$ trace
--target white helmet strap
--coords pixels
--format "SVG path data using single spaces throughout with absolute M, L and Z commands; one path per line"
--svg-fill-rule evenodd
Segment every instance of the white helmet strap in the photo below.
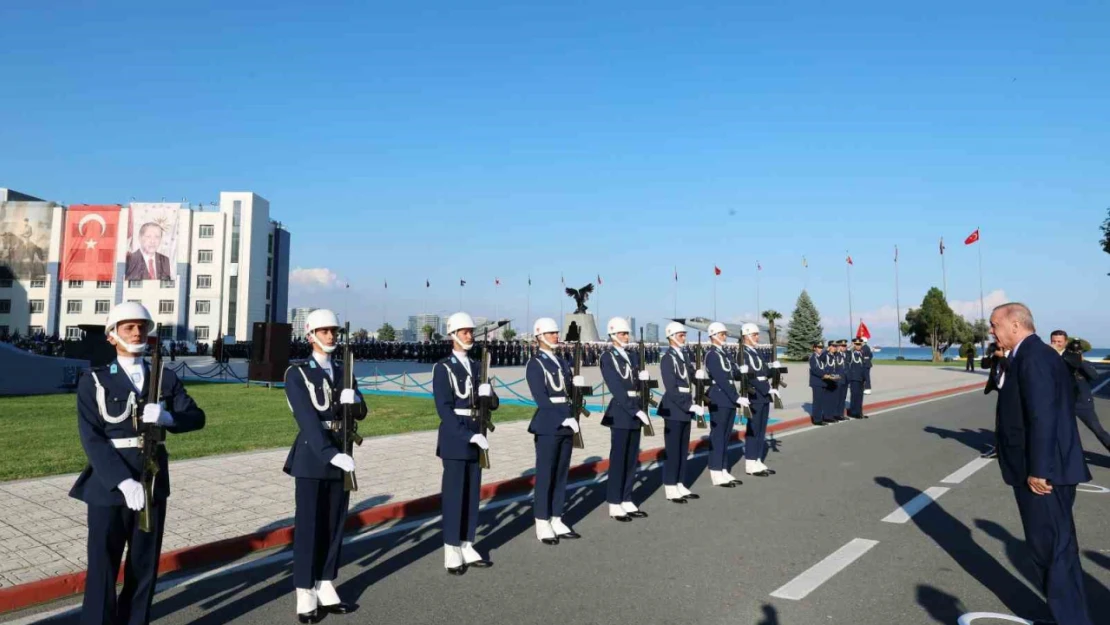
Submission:
M 543 334 L 539 334 L 537 338 L 538 338 L 540 342 L 550 350 L 555 350 L 555 345 L 551 343 L 547 340 Z
M 128 342 L 118 335 L 118 334 L 114 328 L 110 332 L 110 336 L 116 340 L 118 345 L 121 345 L 129 354 L 136 355 L 142 354 L 146 351 L 147 347 L 146 343 L 144 342 L 136 344 Z
M 474 344 L 473 340 L 469 343 L 463 343 L 456 333 L 452 333 L 451 335 L 454 343 L 464 351 L 469 351 L 473 348 Z
M 621 341 L 621 340 L 616 333 L 610 335 L 611 340 L 620 348 L 625 348 L 629 343 L 629 341 Z

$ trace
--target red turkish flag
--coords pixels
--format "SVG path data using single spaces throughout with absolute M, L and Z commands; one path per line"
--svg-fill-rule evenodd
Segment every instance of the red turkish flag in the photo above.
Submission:
M 857 338 L 865 338 L 870 340 L 871 336 L 869 330 L 863 321 L 861 319 L 856 335 Z
M 848 265 L 854 265 L 853 261 L 850 255 L 848 255 L 846 261 Z
M 115 261 L 120 210 L 120 205 L 72 205 L 67 211 L 64 235 L 64 256 L 62 268 L 62 280 L 93 280 L 112 281 L 115 276 Z
M 980 237 L 979 229 L 977 228 L 974 232 L 969 235 L 965 240 L 965 245 L 970 245 L 978 241 Z
M 715 266 L 714 265 L 714 269 L 715 275 L 721 275 L 721 270 L 719 267 Z

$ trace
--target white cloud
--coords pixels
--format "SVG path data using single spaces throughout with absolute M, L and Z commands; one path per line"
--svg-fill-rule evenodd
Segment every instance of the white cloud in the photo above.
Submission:
M 325 268 L 302 268 L 298 267 L 291 271 L 289 280 L 292 286 L 304 290 L 310 290 L 327 289 L 341 286 L 338 276 L 332 270 Z
M 957 313 L 962 315 L 966 320 L 973 321 L 980 319 L 980 302 L 977 298 L 976 300 L 966 301 L 956 300 L 949 302 L 950 307 Z M 983 314 L 985 318 L 989 316 L 993 308 L 999 305 L 1007 303 L 1011 301 L 1006 295 L 1003 290 L 1000 289 L 984 295 L 982 306 Z

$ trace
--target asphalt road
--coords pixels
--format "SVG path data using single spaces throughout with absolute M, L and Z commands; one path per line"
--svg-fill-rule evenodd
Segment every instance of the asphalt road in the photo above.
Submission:
M 360 535 L 346 547 L 339 583 L 340 595 L 361 605 L 355 615 L 326 617 L 324 623 L 682 623 L 785 625 L 848 623 L 866 625 L 955 623 L 967 612 L 988 612 L 1042 618 L 1049 614 L 1033 583 L 1012 492 L 1002 483 L 996 462 L 976 462 L 980 450 L 992 440 L 994 397 L 975 392 L 878 414 L 873 419 L 793 432 L 777 439 L 767 463 L 779 473 L 769 478 L 747 478 L 739 489 L 710 487 L 704 455 L 693 460 L 700 500 L 677 506 L 663 499 L 658 469 L 643 472 L 635 496 L 650 517 L 622 525 L 607 518 L 603 484 L 585 484 L 572 491 L 567 519 L 585 538 L 549 548 L 535 539 L 529 500 L 498 501 L 485 506 L 479 531 L 478 550 L 490 553 L 496 566 L 455 578 L 444 573 L 441 538 L 434 520 L 408 522 L 396 528 Z M 211 625 L 227 623 L 266 624 L 295 622 L 291 566 L 286 550 L 262 554 L 250 565 L 217 572 L 207 579 L 177 578 L 186 583 L 158 594 L 153 611 L 159 623 Z M 1096 622 L 1110 612 L 1110 493 L 1079 493 L 1076 520 L 1090 606 Z M 1094 483 L 1110 487 L 1110 457 L 1080 424 Z M 70 600 L 9 617 L 24 619 L 76 604 Z M 895 512 L 913 499 L 925 505 L 913 516 Z M 1098 400 L 1104 423 L 1110 419 L 1110 400 Z M 46 622 L 77 623 L 72 612 Z M 918 497 L 929 488 L 936 501 Z M 978 625 L 1005 622 L 983 619 Z

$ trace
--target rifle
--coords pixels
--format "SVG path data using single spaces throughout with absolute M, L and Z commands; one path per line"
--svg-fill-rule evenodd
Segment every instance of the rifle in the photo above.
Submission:
M 592 387 L 588 386 L 581 387 L 574 385 L 572 380 L 570 393 L 571 399 L 571 413 L 573 418 L 580 422 L 581 417 L 589 417 L 592 413 L 585 407 L 585 397 L 592 394 Z M 579 377 L 581 369 L 583 356 L 581 341 L 575 343 L 572 370 L 572 377 Z M 573 436 L 572 447 L 580 449 L 584 448 L 584 440 L 580 429 Z
M 697 372 L 701 372 L 704 368 L 704 348 L 701 342 L 701 334 L 699 331 L 698 336 L 698 341 L 695 347 L 695 363 L 694 396 L 694 403 L 703 406 L 708 406 L 708 388 L 710 381 L 697 378 Z M 696 415 L 696 427 L 704 430 L 707 426 L 704 414 Z
M 658 388 L 658 381 L 650 379 L 646 380 L 640 380 L 638 374 L 636 383 L 638 388 L 640 400 L 640 408 L 648 417 L 648 422 L 642 425 L 643 436 L 654 436 L 655 432 L 650 420 L 650 409 L 658 405 L 651 392 L 652 389 Z M 646 372 L 646 366 L 645 362 L 646 354 L 646 349 L 643 339 L 643 328 L 640 328 L 640 340 L 638 346 L 639 365 L 637 373 Z
M 771 368 L 770 373 L 771 383 L 771 387 L 776 390 L 787 387 L 787 383 L 782 378 L 782 374 L 787 373 L 789 368 L 782 366 L 778 368 Z M 776 409 L 783 410 L 783 404 L 781 398 L 777 395 L 773 395 L 773 404 Z M 767 362 L 773 362 L 778 359 L 775 353 L 776 347 L 772 344 L 770 347 L 771 360 Z
M 133 415 L 133 424 L 138 434 L 140 454 L 140 479 L 145 495 L 144 507 L 139 513 L 139 527 L 142 532 L 150 533 L 152 529 L 151 507 L 153 502 L 154 486 L 159 468 L 157 457 L 159 444 L 165 439 L 164 429 L 156 425 L 142 422 L 139 416 L 147 404 L 158 405 L 161 399 L 161 384 L 163 369 L 160 338 L 161 324 L 157 324 L 154 337 L 147 337 L 148 350 L 151 354 L 147 396 L 144 399 L 141 407 L 137 406 Z
M 750 393 L 752 392 L 749 378 L 750 374 L 737 373 L 740 384 L 739 393 L 742 398 L 749 398 Z M 744 350 L 744 344 L 741 342 L 737 353 L 739 357 L 738 365 L 743 366 L 746 362 L 746 356 Z M 741 406 L 741 415 L 747 418 L 752 418 L 750 407 Z
M 485 436 L 490 432 L 494 431 L 495 427 L 491 419 L 490 410 L 490 398 L 477 398 L 477 387 L 472 392 L 471 398 L 472 408 L 477 410 L 480 423 L 481 434 Z M 488 329 L 483 334 L 483 348 L 481 354 L 481 364 L 479 380 L 479 385 L 487 384 L 489 379 L 490 353 L 488 342 Z M 484 469 L 490 469 L 489 450 L 479 448 L 479 466 Z
M 362 445 L 363 439 L 357 432 L 358 425 L 355 417 L 356 409 L 355 405 L 341 405 L 341 427 L 340 432 L 341 446 L 344 454 L 352 455 L 354 444 Z M 343 389 L 355 389 L 354 358 L 350 343 L 350 322 L 346 321 L 344 330 L 346 334 L 344 357 L 344 372 Z M 344 472 L 344 492 L 354 492 L 358 490 L 355 472 Z

